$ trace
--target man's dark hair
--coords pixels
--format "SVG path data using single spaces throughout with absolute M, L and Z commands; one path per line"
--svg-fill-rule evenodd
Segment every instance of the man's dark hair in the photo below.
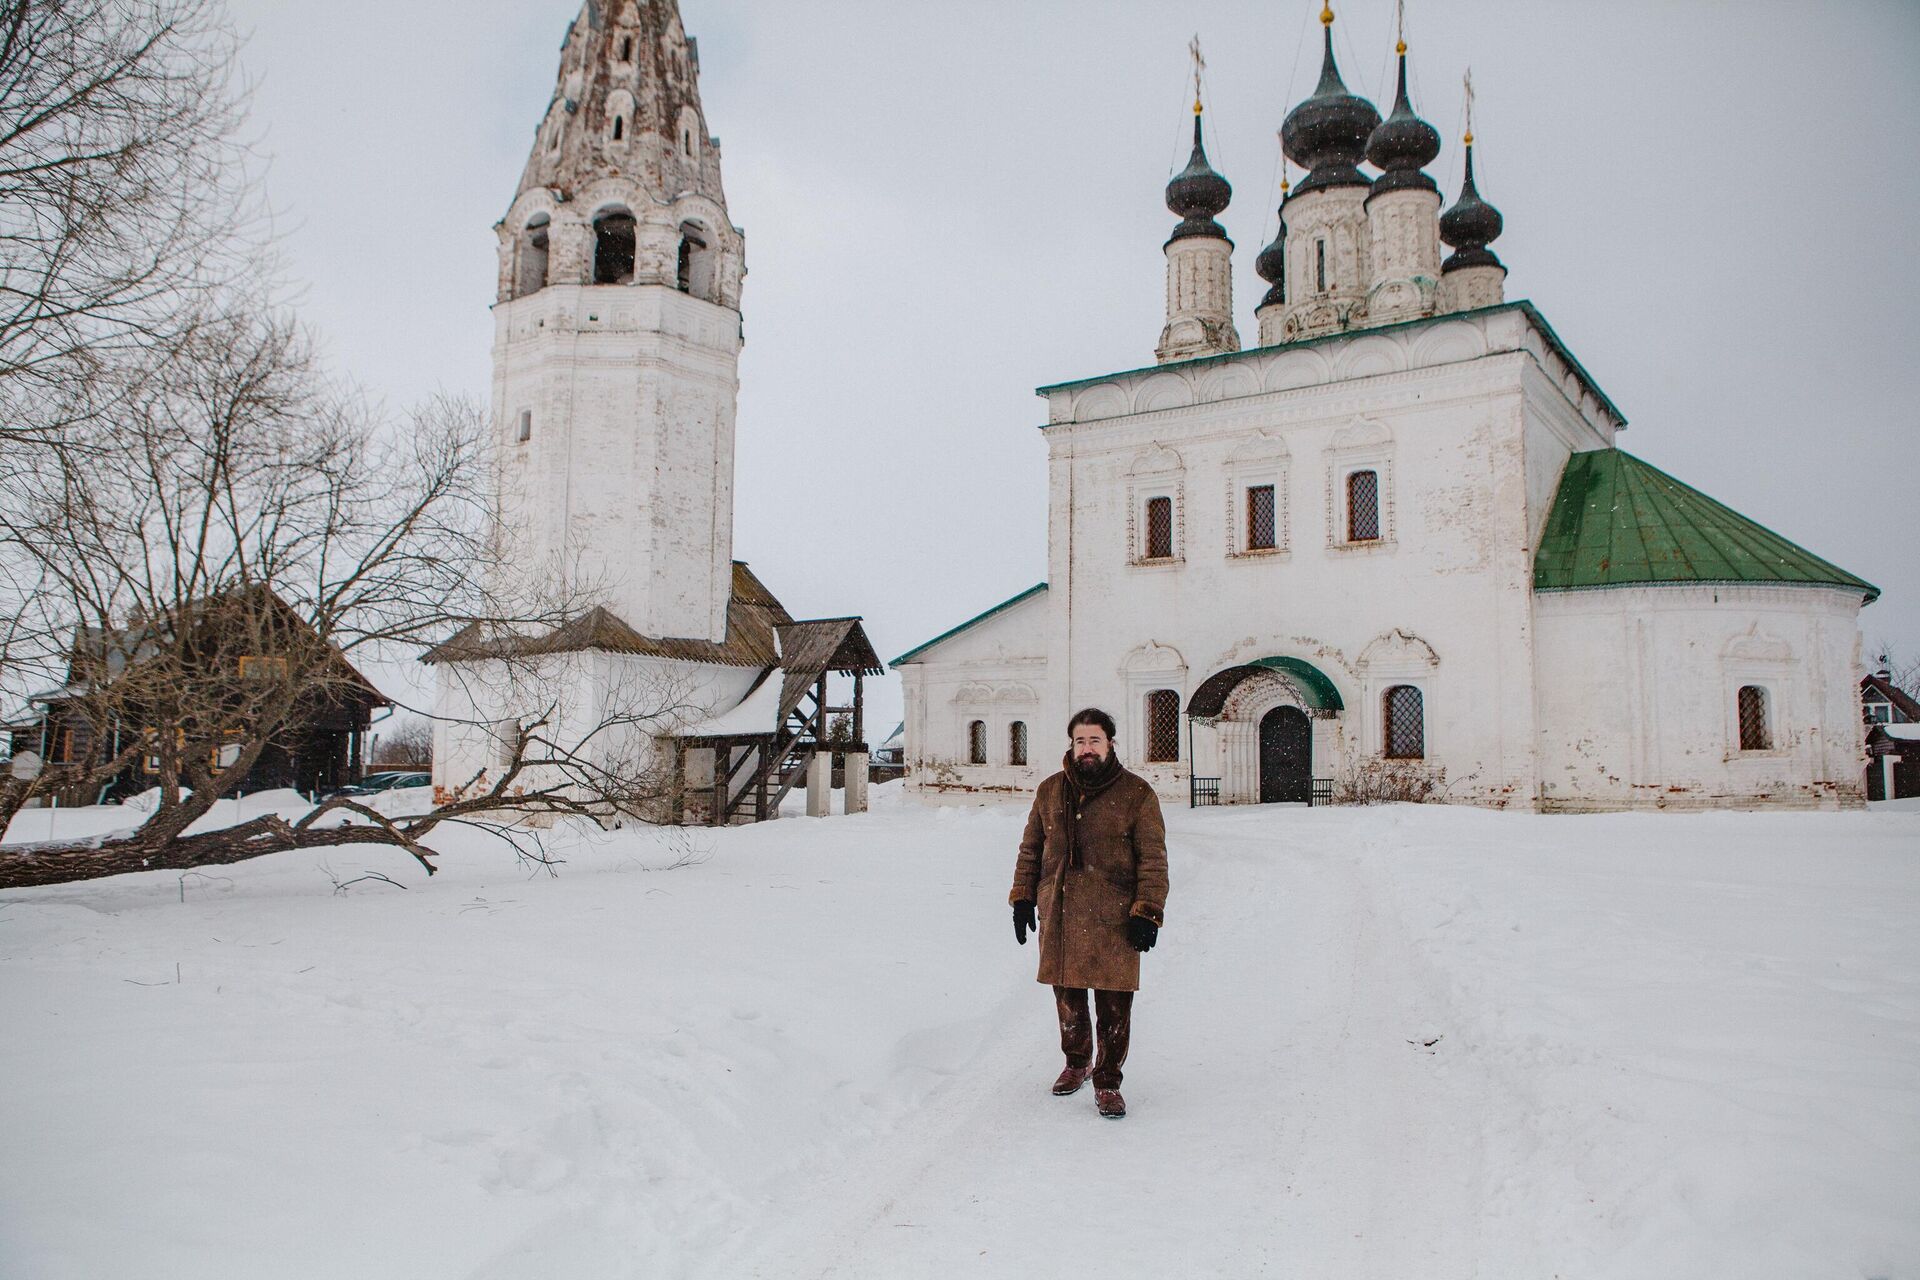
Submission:
M 1114 740 L 1117 736 L 1115 723 L 1110 715 L 1098 708 L 1088 707 L 1078 712 L 1069 720 L 1068 731 L 1070 738 L 1075 728 L 1081 725 L 1092 725 L 1102 728 L 1109 740 Z

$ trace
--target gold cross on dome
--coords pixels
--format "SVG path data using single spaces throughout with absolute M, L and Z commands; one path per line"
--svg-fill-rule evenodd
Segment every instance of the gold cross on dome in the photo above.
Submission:
M 1201 113 L 1202 86 L 1203 74 L 1206 66 L 1202 52 L 1199 37 L 1196 32 L 1189 44 L 1189 51 L 1193 65 L 1195 103 L 1194 110 L 1196 115 Z

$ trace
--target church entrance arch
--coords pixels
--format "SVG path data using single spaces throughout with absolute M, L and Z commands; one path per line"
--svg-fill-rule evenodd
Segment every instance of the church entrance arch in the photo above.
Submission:
M 1306 803 L 1310 800 L 1312 773 L 1312 732 L 1309 717 L 1297 706 L 1283 705 L 1272 708 L 1262 718 L 1259 725 L 1259 803 L 1292 802 Z

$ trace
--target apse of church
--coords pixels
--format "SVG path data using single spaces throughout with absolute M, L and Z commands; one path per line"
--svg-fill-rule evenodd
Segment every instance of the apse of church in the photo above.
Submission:
M 1493 250 L 1504 220 L 1475 183 L 1471 84 L 1452 204 L 1429 172 L 1443 148 L 1409 95 L 1407 42 L 1399 41 L 1388 114 L 1347 86 L 1334 54 L 1332 7 L 1321 7 L 1319 83 L 1282 121 L 1282 150 L 1301 180 L 1283 185 L 1278 233 L 1254 264 L 1269 288 L 1253 310 L 1260 346 L 1241 350 L 1231 294 L 1230 184 L 1209 162 L 1198 93 L 1191 156 L 1169 183 L 1165 323 L 1150 366 L 1045 386 L 1049 483 L 1048 579 L 902 656 L 910 784 L 920 789 L 1027 789 L 1054 766 L 1048 741 L 1080 705 L 1113 711 L 1122 755 L 1170 800 L 1197 804 L 1352 799 L 1380 776 L 1444 800 L 1545 809 L 1859 804 L 1858 615 L 1875 588 L 1617 448 L 1626 419 L 1532 303 L 1506 300 L 1507 268 Z

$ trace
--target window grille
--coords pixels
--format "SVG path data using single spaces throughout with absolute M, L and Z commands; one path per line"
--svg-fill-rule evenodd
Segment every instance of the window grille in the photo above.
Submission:
M 1378 476 L 1374 470 L 1362 470 L 1351 473 L 1347 479 L 1348 515 L 1348 540 L 1354 542 L 1379 539 Z
M 1389 688 L 1382 699 L 1385 725 L 1385 756 L 1396 759 L 1424 759 L 1424 721 L 1423 696 L 1418 688 L 1402 685 Z
M 981 720 L 973 720 L 969 727 L 969 763 L 979 765 L 987 763 L 987 743 L 985 722 Z
M 1742 751 L 1762 751 L 1772 749 L 1766 692 L 1762 687 L 1748 685 L 1740 688 L 1738 694 L 1739 742 Z
M 1179 760 L 1179 720 L 1180 698 L 1176 691 L 1168 689 L 1150 691 L 1146 700 L 1147 734 L 1147 761 L 1151 763 L 1160 762 L 1174 762 Z
M 1151 497 L 1147 503 L 1147 521 L 1146 558 L 1151 559 L 1173 558 L 1173 503 L 1170 497 Z
M 1277 532 L 1275 486 L 1271 485 L 1250 486 L 1247 490 L 1247 537 L 1246 546 L 1249 551 L 1273 549 L 1277 546 Z
M 1009 764 L 1017 766 L 1024 766 L 1028 764 L 1027 751 L 1027 724 L 1023 721 L 1015 721 L 1010 724 L 1009 737 Z
M 519 741 L 520 727 L 517 720 L 507 719 L 496 723 L 494 730 L 494 767 L 505 770 L 512 766 L 519 751 Z

